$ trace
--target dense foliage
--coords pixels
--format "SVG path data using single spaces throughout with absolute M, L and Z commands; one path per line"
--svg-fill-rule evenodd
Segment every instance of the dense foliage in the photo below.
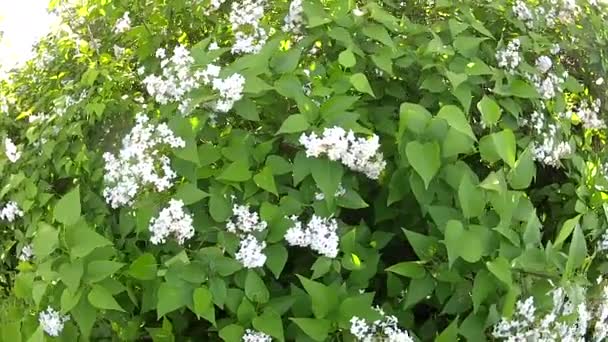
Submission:
M 0 158 L 1 284 L 0 337 L 1 341 L 85 340 L 224 341 L 452 341 L 462 340 L 601 341 L 608 332 L 608 286 L 601 276 L 608 270 L 608 173 L 605 75 L 608 64 L 607 7 L 595 0 L 489 1 L 443 0 L 430 1 L 274 0 L 51 0 L 50 8 L 64 19 L 62 27 L 38 43 L 36 57 L 0 83 L 0 136 L 4 152 Z

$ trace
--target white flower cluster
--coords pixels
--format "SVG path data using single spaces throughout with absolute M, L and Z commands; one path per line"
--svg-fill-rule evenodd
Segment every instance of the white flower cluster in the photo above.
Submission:
M 535 27 L 540 28 L 546 27 L 553 28 L 559 21 L 565 24 L 572 23 L 580 11 L 580 7 L 576 5 L 575 0 L 551 0 L 540 2 L 540 4 L 536 4 L 533 10 L 530 9 L 523 0 L 516 0 L 512 9 L 515 17 L 521 21 L 530 29 Z
M 341 197 L 345 195 L 346 194 L 346 190 L 341 183 L 340 183 L 334 195 L 336 197 Z M 315 200 L 320 201 L 324 200 L 325 198 L 325 196 L 323 192 L 316 192 L 315 195 Z
M 246 329 L 245 333 L 242 338 L 242 342 L 271 342 L 272 340 L 270 336 L 264 333 L 256 331 L 250 329 Z
M 365 320 L 357 316 L 353 316 L 350 321 L 351 325 L 350 329 L 350 333 L 356 337 L 358 342 L 376 342 L 380 341 L 393 342 L 415 342 L 406 330 L 401 330 L 398 325 L 398 321 L 396 317 L 391 315 L 387 316 L 380 310 L 378 310 L 381 314 L 383 316 L 381 320 L 377 320 L 370 324 Z
M 284 237 L 287 243 L 291 246 L 308 247 L 322 255 L 331 258 L 335 258 L 339 250 L 339 238 L 337 234 L 338 225 L 336 219 L 324 218 L 314 214 L 308 223 L 305 228 L 295 215 L 289 218 L 293 222 L 293 226 L 287 230 Z
M 587 341 L 589 327 L 593 325 L 592 341 L 603 341 L 608 331 L 608 287 L 604 287 L 599 302 L 587 299 L 585 288 L 575 288 L 573 294 L 582 300 L 576 302 L 570 299 L 562 288 L 557 288 L 549 292 L 553 303 L 551 310 L 545 314 L 538 313 L 533 298 L 529 297 L 524 301 L 519 300 L 516 304 L 516 311 L 511 319 L 504 318 L 495 325 L 492 334 L 495 338 L 508 341 L 537 341 L 541 342 L 564 341 Z M 591 324 L 595 320 L 595 324 Z
M 169 202 L 169 206 L 160 211 L 158 217 L 151 219 L 149 229 L 152 234 L 150 241 L 156 245 L 165 243 L 168 237 L 173 236 L 180 245 L 194 236 L 193 220 L 192 216 L 184 211 L 184 201 L 171 199 Z
M 551 68 L 553 63 L 550 57 L 544 55 L 539 57 L 538 57 L 536 61 L 536 66 L 539 71 L 543 74 L 548 72 Z
M 306 153 L 307 157 L 317 157 L 326 154 L 330 160 L 339 161 L 352 170 L 364 173 L 369 179 L 378 179 L 386 164 L 382 153 L 378 151 L 380 147 L 378 136 L 374 134 L 370 139 L 356 138 L 352 129 L 347 132 L 341 127 L 337 126 L 325 129 L 322 137 L 318 137 L 313 131 L 309 136 L 302 134 L 299 141 L 306 149 Z
M 591 102 L 587 100 L 582 101 L 578 107 L 575 112 L 578 117 L 582 122 L 582 126 L 586 129 L 602 129 L 606 128 L 606 123 L 601 119 L 597 116 L 600 114 L 601 104 L 601 99 L 596 99 L 595 101 Z
M 159 193 L 172 187 L 172 182 L 176 175 L 170 166 L 170 159 L 158 150 L 164 145 L 168 145 L 173 148 L 181 148 L 185 146 L 183 139 L 175 136 L 168 126 L 164 123 L 156 125 L 149 123 L 149 118 L 141 113 L 136 116 L 136 124 L 130 132 L 123 138 L 122 147 L 117 157 L 110 153 L 104 153 L 103 157 L 105 161 L 105 173 L 104 178 L 106 185 L 102 194 L 108 203 L 114 208 L 131 204 L 140 189 L 145 186 L 152 185 Z
M 45 333 L 46 332 L 49 336 L 57 337 L 62 331 L 64 327 L 65 322 L 69 321 L 70 317 L 67 315 L 62 315 L 49 306 L 46 311 L 40 312 L 39 317 L 39 323 Z
M 258 212 L 249 212 L 249 205 L 239 205 L 235 204 L 233 207 L 233 216 L 226 225 L 227 230 L 232 233 L 237 234 L 241 238 L 238 250 L 235 257 L 245 268 L 256 268 L 264 265 L 267 258 L 263 251 L 266 247 L 266 243 L 257 239 L 252 233 L 264 231 L 267 227 L 267 223 L 259 218 Z
M 148 75 L 143 81 L 149 94 L 160 104 L 166 104 L 170 102 L 178 102 L 180 111 L 183 115 L 187 115 L 190 100 L 187 96 L 190 92 L 198 88 L 201 81 L 201 74 L 192 71 L 194 60 L 187 49 L 182 45 L 175 47 L 172 57 L 167 57 L 165 49 L 160 48 L 156 52 L 156 57 L 161 59 L 162 75 Z
M 21 156 L 21 152 L 17 150 L 16 146 L 10 138 L 5 138 L 4 144 L 5 146 L 5 153 L 10 162 L 14 163 L 19 160 Z
M 514 5 L 513 7 L 513 11 L 516 17 L 523 22 L 526 26 L 530 28 L 533 26 L 534 22 L 534 16 L 532 12 L 527 6 L 524 1 L 520 0 L 516 0 Z
M 545 117 L 541 112 L 536 111 L 531 114 L 529 119 L 522 120 L 522 124 L 533 129 L 537 140 L 532 143 L 532 151 L 534 159 L 544 164 L 555 167 L 559 166 L 559 160 L 567 156 L 572 152 L 570 144 L 566 141 L 559 140 L 562 135 L 557 123 L 547 123 Z
M 34 252 L 32 247 L 29 243 L 28 245 L 23 246 L 19 255 L 19 260 L 24 261 L 29 261 L 33 258 L 34 254 Z
M 554 73 L 549 72 L 544 75 L 538 75 L 526 74 L 526 76 L 534 85 L 537 91 L 543 99 L 551 99 L 555 97 L 558 91 L 561 91 L 561 87 L 565 80 L 568 75 L 565 71 L 561 78 Z
M 283 32 L 291 32 L 295 34 L 301 34 L 304 21 L 303 15 L 304 11 L 303 9 L 302 0 L 292 0 L 289 7 L 289 11 L 284 20 L 284 24 L 282 28 Z
M 235 42 L 231 50 L 233 54 L 244 53 L 259 53 L 268 39 L 267 31 L 259 24 L 264 16 L 264 7 L 266 4 L 266 0 L 245 0 L 243 1 L 236 1 L 232 3 L 232 8 L 229 17 L 232 30 L 235 36 Z
M 245 83 L 245 78 L 241 75 L 236 73 L 224 79 L 216 78 L 212 82 L 213 89 L 219 91 L 219 98 L 216 103 L 215 109 L 220 112 L 227 112 L 231 110 L 235 102 L 241 99 L 243 95 L 243 91 Z
M 498 62 L 498 66 L 501 68 L 505 68 L 507 71 L 512 73 L 522 61 L 522 58 L 519 51 L 521 45 L 519 39 L 514 39 L 510 41 L 505 49 L 499 50 L 496 53 L 496 58 Z
M 0 219 L 5 220 L 9 222 L 13 222 L 17 217 L 23 217 L 24 213 L 23 212 L 18 206 L 16 202 L 12 201 L 10 201 L 1 209 L 0 210 Z
M 211 0 L 210 7 L 207 9 L 206 14 L 209 14 L 215 11 L 217 11 L 226 0 Z M 197 0 L 197 2 L 201 2 L 201 0 Z
M 129 12 L 125 12 L 121 18 L 116 21 L 114 28 L 114 33 L 118 34 L 123 33 L 127 31 L 131 28 L 131 21 L 129 16 Z

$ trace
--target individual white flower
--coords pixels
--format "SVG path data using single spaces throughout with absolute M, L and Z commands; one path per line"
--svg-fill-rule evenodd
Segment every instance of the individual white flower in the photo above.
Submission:
M 304 18 L 303 16 L 304 12 L 302 2 L 302 0 L 292 0 L 289 7 L 289 11 L 284 20 L 284 24 L 282 28 L 283 32 L 291 32 L 295 34 L 301 34 L 304 22 Z
M 288 229 L 284 237 L 287 243 L 291 246 L 308 247 L 312 250 L 322 255 L 333 258 L 337 256 L 339 249 L 339 238 L 337 234 L 338 225 L 336 219 L 324 218 L 313 214 L 311 219 L 304 228 L 302 224 L 294 215 L 290 218 L 293 222 L 293 226 Z
M 341 182 L 338 187 L 338 188 L 334 194 L 334 197 L 341 197 L 345 195 L 346 194 L 346 190 L 343 186 Z M 316 192 L 315 195 L 315 200 L 320 201 L 324 200 L 325 198 L 325 196 L 323 192 Z
M 264 28 L 260 26 L 261 19 L 264 17 L 264 8 L 266 4 L 266 0 L 246 0 L 242 1 L 237 1 L 232 3 L 231 11 L 229 16 L 229 20 L 231 24 L 231 28 L 234 33 L 235 41 L 231 49 L 233 54 L 246 53 L 259 53 L 266 42 L 268 38 L 268 34 Z
M 241 75 L 236 73 L 224 79 L 214 78 L 212 83 L 213 89 L 219 91 L 219 98 L 216 103 L 215 109 L 220 112 L 227 112 L 231 110 L 235 102 L 241 99 L 243 95 L 243 91 L 245 83 L 245 78 Z
M 261 220 L 257 212 L 250 212 L 250 207 L 247 205 L 240 205 L 234 204 L 232 209 L 233 217 L 227 222 L 226 227 L 229 232 L 237 234 L 243 233 L 248 234 L 246 233 L 261 232 L 267 228 L 267 222 Z
M 374 135 L 368 139 L 355 137 L 354 132 L 345 130 L 338 126 L 330 128 L 326 128 L 323 133 L 323 137 L 318 137 L 314 132 L 309 135 L 302 134 L 299 141 L 306 149 L 306 153 L 307 157 L 318 157 L 322 155 L 327 155 L 330 160 L 339 161 L 352 170 L 364 173 L 369 179 L 378 179 L 387 164 L 384 160 L 382 152 L 379 152 L 380 147 L 378 135 Z
M 71 319 L 68 315 L 62 315 L 49 306 L 46 311 L 40 312 L 39 317 L 39 323 L 45 333 L 46 332 L 49 336 L 57 337 L 62 332 L 65 323 Z
M 255 331 L 250 329 L 246 329 L 244 334 L 242 338 L 242 342 L 271 342 L 272 340 L 270 336 L 261 332 Z
M 149 123 L 148 117 L 141 113 L 136 115 L 136 124 L 129 133 L 123 138 L 122 147 L 118 154 L 104 153 L 103 157 L 105 162 L 104 171 L 105 169 L 104 179 L 106 186 L 103 191 L 103 195 L 108 203 L 114 208 L 131 204 L 142 188 L 152 187 L 158 192 L 165 191 L 171 187 L 176 174 L 171 168 L 169 158 L 159 150 L 166 145 L 173 148 L 181 148 L 185 146 L 184 140 L 174 135 L 167 125 L 163 123 L 156 125 Z
M 265 264 L 267 257 L 263 252 L 266 247 L 266 243 L 263 241 L 259 241 L 254 235 L 247 234 L 240 240 L 239 249 L 235 256 L 236 260 L 240 262 L 245 268 L 254 268 L 261 267 Z
M 519 39 L 514 39 L 506 45 L 508 46 L 504 49 L 496 51 L 496 58 L 498 62 L 498 66 L 501 68 L 505 68 L 510 73 L 514 72 L 515 68 L 520 64 L 522 59 L 519 51 L 520 47 L 520 43 Z
M 539 71 L 544 74 L 550 70 L 552 66 L 552 62 L 550 58 L 547 56 L 542 56 L 538 57 L 536 61 L 536 66 Z
M 23 212 L 18 206 L 16 202 L 12 201 L 10 201 L 1 209 L 0 210 L 0 219 L 5 220 L 9 222 L 13 222 L 17 217 L 23 217 L 24 213 Z
M 221 70 L 221 67 L 218 66 L 214 64 L 208 64 L 206 68 L 202 71 L 200 73 L 200 78 L 204 84 L 210 84 L 214 79 L 218 78 Z
M 558 54 L 561 50 L 560 45 L 556 43 L 554 44 L 553 44 L 550 50 L 550 53 L 554 55 Z
M 165 243 L 170 236 L 174 237 L 178 244 L 182 244 L 187 240 L 194 236 L 193 220 L 192 216 L 184 211 L 184 201 L 171 199 L 169 202 L 169 206 L 160 211 L 157 218 L 151 218 L 149 229 L 152 234 L 150 241 L 155 245 Z
M 5 146 L 5 153 L 10 162 L 14 163 L 19 160 L 21 156 L 21 152 L 17 150 L 16 146 L 10 138 L 5 138 L 4 144 Z
M 19 255 L 19 260 L 24 261 L 29 261 L 33 258 L 34 254 L 34 252 L 32 246 L 29 244 L 23 246 Z
M 212 51 L 217 50 L 220 48 L 218 44 L 216 43 L 218 42 L 211 42 L 208 47 L 208 51 Z
M 116 21 L 114 28 L 114 33 L 118 34 L 123 33 L 127 31 L 131 28 L 131 21 L 129 16 L 129 12 L 125 12 L 121 18 Z

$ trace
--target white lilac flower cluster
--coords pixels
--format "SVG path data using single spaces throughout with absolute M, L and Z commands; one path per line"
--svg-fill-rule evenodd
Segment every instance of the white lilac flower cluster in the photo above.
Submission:
M 233 54 L 246 53 L 259 53 L 266 42 L 268 38 L 268 34 L 264 28 L 260 25 L 261 21 L 264 16 L 264 7 L 266 4 L 266 0 L 246 0 L 242 1 L 236 1 L 232 3 L 232 8 L 229 16 L 229 20 L 231 24 L 232 31 L 234 32 L 235 40 L 231 50 Z
M 271 342 L 272 338 L 268 335 L 264 333 L 256 331 L 250 329 L 246 329 L 245 333 L 242 338 L 242 342 Z
M 187 115 L 190 102 L 187 94 L 198 88 L 201 81 L 201 77 L 200 73 L 192 72 L 193 68 L 194 60 L 187 49 L 184 46 L 180 45 L 174 48 L 172 57 L 167 57 L 165 49 L 161 48 L 156 51 L 156 57 L 161 60 L 161 67 L 162 71 L 161 75 L 157 75 L 151 74 L 144 78 L 143 82 L 148 92 L 155 100 L 158 104 L 166 104 L 170 102 L 175 102 L 179 103 L 179 109 L 182 115 Z
M 355 137 L 354 133 L 351 129 L 347 132 L 341 127 L 336 126 L 324 130 L 323 135 L 319 138 L 313 131 L 310 135 L 302 134 L 299 141 L 306 149 L 306 157 L 318 157 L 322 155 L 327 155 L 330 160 L 339 161 L 352 170 L 364 173 L 369 179 L 378 179 L 386 165 L 382 152 L 377 151 L 380 149 L 379 137 L 375 134 L 369 139 Z
M 149 122 L 149 118 L 141 113 L 136 116 L 136 124 L 124 138 L 122 142 L 122 148 L 117 156 L 110 153 L 104 153 L 103 157 L 105 161 L 105 173 L 104 178 L 106 185 L 103 191 L 103 195 L 108 203 L 114 208 L 132 204 L 135 197 L 142 187 L 153 186 L 156 191 L 161 192 L 170 188 L 176 175 L 170 165 L 170 159 L 159 150 L 164 144 L 174 148 L 181 148 L 185 146 L 184 140 L 176 136 L 165 123 L 155 125 Z
M 364 319 L 354 316 L 350 320 L 351 325 L 350 329 L 350 333 L 357 338 L 357 341 L 364 342 L 375 342 L 379 341 L 396 342 L 414 342 L 414 341 L 407 331 L 399 328 L 397 317 L 390 315 L 385 315 L 383 311 L 378 308 L 377 310 L 381 315 L 383 319 L 377 320 L 370 324 Z
M 346 190 L 343 186 L 341 182 L 338 187 L 338 188 L 334 194 L 335 197 L 341 197 L 345 195 L 346 194 Z M 320 201 L 324 200 L 325 198 L 325 196 L 323 192 L 316 192 L 315 195 L 315 200 Z
M 542 75 L 532 74 L 526 74 L 526 77 L 532 82 L 540 96 L 544 99 L 551 99 L 556 96 L 557 92 L 561 92 L 563 83 L 568 76 L 568 72 L 564 72 L 561 77 L 552 72 L 548 72 Z
M 533 10 L 529 8 L 524 0 L 517 0 L 514 4 L 512 10 L 516 18 L 523 22 L 528 29 L 545 27 L 552 28 L 559 22 L 566 24 L 572 23 L 580 11 L 580 7 L 576 5 L 575 0 L 548 0 L 534 6 Z
M 5 220 L 9 222 L 13 222 L 17 217 L 23 217 L 24 213 L 23 212 L 18 206 L 16 202 L 12 201 L 10 201 L 1 209 L 0 210 L 0 219 Z
M 606 128 L 606 123 L 601 119 L 597 116 L 600 114 L 601 104 L 601 99 L 597 99 L 592 102 L 588 100 L 582 100 L 578 107 L 574 112 L 581 121 L 582 125 L 585 129 L 602 129 Z
M 217 78 L 213 79 L 212 85 L 213 89 L 219 91 L 219 97 L 215 105 L 215 109 L 220 112 L 227 112 L 231 110 L 235 103 L 242 98 L 245 83 L 245 79 L 241 74 L 236 73 L 224 79 Z
M 30 261 L 34 256 L 34 252 L 32 246 L 29 244 L 23 246 L 20 253 L 18 257 L 20 261 Z
M 168 206 L 160 211 L 158 217 L 150 219 L 149 229 L 152 234 L 150 241 L 156 245 L 165 243 L 170 236 L 174 237 L 178 244 L 182 244 L 187 240 L 194 236 L 193 220 L 192 216 L 184 211 L 184 201 L 171 199 Z
M 49 336 L 57 337 L 62 331 L 64 327 L 65 322 L 69 321 L 70 317 L 67 315 L 62 315 L 49 306 L 45 311 L 40 312 L 39 317 L 39 323 L 45 333 L 46 332 Z
M 297 35 L 301 34 L 304 22 L 303 14 L 304 12 L 302 2 L 302 0 L 292 0 L 289 7 L 289 12 L 284 18 L 284 24 L 282 28 L 283 32 L 289 32 L 293 33 Z
M 492 336 L 500 340 L 515 341 L 603 341 L 608 333 L 608 286 L 604 286 L 599 300 L 588 299 L 585 288 L 575 288 L 572 293 L 577 300 L 572 300 L 561 287 L 550 291 L 548 295 L 552 298 L 552 306 L 550 311 L 546 313 L 539 313 L 532 297 L 517 302 L 515 312 L 511 319 L 502 319 L 494 326 Z M 590 327 L 594 328 L 592 334 L 588 331 Z M 599 278 L 598 284 L 603 281 Z
M 125 12 L 121 18 L 116 21 L 114 28 L 114 33 L 118 34 L 123 33 L 127 31 L 131 28 L 131 21 L 129 16 L 129 12 Z
M 21 152 L 19 151 L 18 150 L 16 146 L 10 138 L 5 138 L 4 144 L 5 146 L 5 154 L 11 163 L 14 163 L 19 160 L 21 156 Z
M 284 237 L 287 243 L 291 246 L 308 247 L 312 250 L 320 254 L 330 258 L 335 258 L 338 254 L 339 238 L 337 234 L 338 225 L 336 219 L 324 218 L 314 214 L 308 223 L 304 228 L 302 222 L 295 216 L 288 217 L 294 224 L 286 232 Z
M 519 39 L 514 39 L 507 44 L 506 48 L 496 51 L 496 57 L 498 64 L 499 68 L 505 68 L 508 72 L 513 73 L 522 60 L 520 53 L 520 48 L 521 44 Z
M 267 258 L 263 251 L 266 247 L 266 243 L 257 239 L 252 233 L 264 231 L 267 227 L 267 223 L 263 220 L 261 220 L 257 212 L 250 212 L 249 205 L 240 205 L 234 204 L 232 211 L 233 215 L 226 225 L 226 229 L 230 232 L 238 235 L 240 239 L 239 249 L 234 257 L 246 268 L 256 268 L 264 265 Z
M 522 125 L 532 128 L 537 138 L 532 144 L 532 152 L 534 159 L 544 164 L 555 167 L 559 166 L 559 160 L 567 156 L 572 152 L 570 144 L 566 141 L 561 141 L 562 134 L 556 122 L 547 123 L 544 114 L 538 111 L 536 111 L 531 114 L 529 119 L 522 120 Z

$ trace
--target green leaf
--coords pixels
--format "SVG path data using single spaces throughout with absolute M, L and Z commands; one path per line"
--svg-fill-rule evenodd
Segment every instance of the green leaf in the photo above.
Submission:
M 462 133 L 451 127 L 450 127 L 442 143 L 441 149 L 443 157 L 450 157 L 455 156 L 459 154 L 465 154 L 473 151 L 474 145 L 474 140 L 468 136 Z
M 466 176 L 463 176 L 460 183 L 458 190 L 458 196 L 460 205 L 462 209 L 463 215 L 465 218 L 469 218 L 481 216 L 484 211 L 486 202 L 483 190 L 478 187 L 472 183 L 470 177 Z
M 535 177 L 536 175 L 536 169 L 534 161 L 532 157 L 531 148 L 532 147 L 528 147 L 521 153 L 513 168 L 512 168 L 507 176 L 509 183 L 513 189 L 519 190 L 527 188 Z
M 449 342 L 458 341 L 458 318 L 455 318 L 449 326 L 445 329 L 443 331 L 435 340 L 435 342 Z
M 391 37 L 388 32 L 383 26 L 375 24 L 369 24 L 364 26 L 361 32 L 365 35 L 389 47 L 394 48 L 395 46 L 394 42 L 393 42 Z
M 402 262 L 391 266 L 385 269 L 386 271 L 394 273 L 410 278 L 419 279 L 424 277 L 426 273 L 424 266 L 420 263 L 415 261 L 409 262 Z
M 235 324 L 231 324 L 226 326 L 219 331 L 219 335 L 222 340 L 226 342 L 241 342 L 242 338 L 244 334 L 245 330 L 242 326 Z
M 82 276 L 83 276 L 84 270 L 82 259 L 77 259 L 70 263 L 66 263 L 62 264 L 59 268 L 59 275 L 62 281 L 66 286 L 72 293 L 76 293 L 79 287 Z
M 183 285 L 176 285 L 168 282 L 164 282 L 159 285 L 157 297 L 158 298 L 157 307 L 157 318 L 159 319 L 168 313 L 181 308 L 191 303 L 193 295 L 191 289 Z
M 459 88 L 457 87 L 468 79 L 467 75 L 463 73 L 455 73 L 448 70 L 447 72 L 446 70 L 446 76 L 451 83 L 453 88 L 451 89 L 454 89 Z
M 237 115 L 238 115 L 247 120 L 254 121 L 259 121 L 260 119 L 257 108 L 255 102 L 248 98 L 244 98 L 235 103 L 233 107 Z
M 57 248 L 58 242 L 58 231 L 53 227 L 43 222 L 41 222 L 32 243 L 33 246 L 34 254 L 38 259 L 42 260 L 53 252 Z
M 492 126 L 496 124 L 499 120 L 501 116 L 502 111 L 499 105 L 494 101 L 492 97 L 484 96 L 481 101 L 477 102 L 477 108 L 481 114 L 483 122 L 488 126 Z
M 176 193 L 174 197 L 183 201 L 185 205 L 193 204 L 198 202 L 204 198 L 210 195 L 204 191 L 200 190 L 195 184 L 191 183 L 182 183 L 178 188 Z
M 67 229 L 66 238 L 70 251 L 70 255 L 73 257 L 83 257 L 87 255 L 97 248 L 112 245 L 110 241 L 93 230 L 83 225 L 78 225 Z
M 481 305 L 484 301 L 489 295 L 495 292 L 496 285 L 491 275 L 487 270 L 481 269 L 475 276 L 474 283 L 473 281 L 472 298 L 474 311 L 476 314 Z
M 267 247 L 264 251 L 267 257 L 265 265 L 271 270 L 276 279 L 278 279 L 287 261 L 288 255 L 287 249 L 281 244 L 274 244 Z
M 220 180 L 235 182 L 244 182 L 250 179 L 252 175 L 248 165 L 246 161 L 239 161 L 234 162 L 227 166 L 223 171 L 216 179 Z
M 270 294 L 264 282 L 260 276 L 253 270 L 249 270 L 246 277 L 245 282 L 245 294 L 251 301 L 259 303 L 267 303 L 270 297 Z
M 156 278 L 157 272 L 157 264 L 155 258 L 152 254 L 148 253 L 144 253 L 136 259 L 132 263 L 129 268 L 128 273 L 131 277 L 141 280 L 151 280 Z
M 66 225 L 72 225 L 76 223 L 80 217 L 81 211 L 80 197 L 79 186 L 77 186 L 66 194 L 56 203 L 54 211 L 54 216 L 55 220 Z
M 412 279 L 409 284 L 406 294 L 404 302 L 404 308 L 408 308 L 412 307 L 416 304 L 424 299 L 428 296 L 434 291 L 435 287 L 435 282 L 431 275 L 427 274 L 425 277 L 417 279 Z
M 65 313 L 70 311 L 77 305 L 80 300 L 82 296 L 82 290 L 77 291 L 76 293 L 73 293 L 67 288 L 66 287 L 62 293 L 60 301 L 61 303 L 61 311 Z
M 194 290 L 193 295 L 193 312 L 199 317 L 203 317 L 208 321 L 215 325 L 215 310 L 213 304 L 211 291 L 206 287 L 202 286 Z
M 516 152 L 516 140 L 515 136 L 511 130 L 505 129 L 506 130 L 485 136 L 479 141 L 479 147 L 482 158 L 491 163 L 495 162 L 500 158 L 508 165 L 513 168 L 515 164 Z
M 308 1 L 303 1 L 303 9 L 307 19 L 307 23 L 309 28 L 313 28 L 319 26 L 329 23 L 332 21 L 331 19 L 320 2 Z
M 441 108 L 437 114 L 437 117 L 444 119 L 448 124 L 449 126 L 477 141 L 477 139 L 472 130 L 468 120 L 462 110 L 456 106 L 452 105 L 446 105 Z
M 81 332 L 81 336 L 86 340 L 88 340 L 97 317 L 95 308 L 91 305 L 85 296 L 81 296 L 79 303 L 71 310 L 71 315 L 79 326 Z
M 486 265 L 489 271 L 497 278 L 504 283 L 509 287 L 513 286 L 512 285 L 512 281 L 511 268 L 508 260 L 503 257 L 499 257 L 494 260 L 490 262 L 486 262 Z
M 198 154 L 196 139 L 196 135 L 193 129 L 193 123 L 186 118 L 178 115 L 172 117 L 168 124 L 168 125 L 175 134 L 182 138 L 185 142 L 185 147 L 181 148 L 176 148 L 173 150 L 176 156 L 182 159 L 193 163 L 197 165 L 200 165 Z
M 437 251 L 439 247 L 438 239 L 434 237 L 403 229 L 403 231 L 407 238 L 414 251 L 418 257 L 422 261 L 427 261 L 432 259 Z
M 95 260 L 90 262 L 87 266 L 87 271 L 85 277 L 85 281 L 90 283 L 94 283 L 102 280 L 113 274 L 123 267 L 124 263 L 114 261 L 106 260 Z
M 422 134 L 425 130 L 432 116 L 430 112 L 420 105 L 406 102 L 401 104 L 400 109 L 399 134 L 401 137 L 406 129 L 418 134 Z
M 574 230 L 575 228 L 579 223 L 579 221 L 581 216 L 580 214 L 564 222 L 561 229 L 560 230 L 557 237 L 554 242 L 554 246 L 559 247 L 570 235 Z
M 327 320 L 323 319 L 301 318 L 290 318 L 299 328 L 314 340 L 320 342 L 326 341 L 331 327 L 331 322 Z
M 440 148 L 437 142 L 421 143 L 417 141 L 411 141 L 406 146 L 406 155 L 410 164 L 414 169 L 422 178 L 427 189 L 431 181 L 437 173 L 441 165 L 440 152 Z
M 209 200 L 209 211 L 212 218 L 217 222 L 223 222 L 227 220 L 231 216 L 232 212 L 232 207 L 229 199 L 225 195 L 221 194 L 212 193 Z
M 579 267 L 582 266 L 587 256 L 587 248 L 584 235 L 580 226 L 581 225 L 576 225 L 574 230 L 572 239 L 570 244 L 569 251 L 565 272 L 565 276 L 572 275 L 572 272 Z
M 104 287 L 99 285 L 94 285 L 88 295 L 88 299 L 91 305 L 97 308 L 107 310 L 115 310 L 125 312 L 125 311 L 116 301 L 113 297 L 111 293 Z
M 317 159 L 315 158 L 310 161 L 312 175 L 318 187 L 322 191 L 325 196 L 325 198 L 329 203 L 333 203 L 336 191 L 337 191 L 341 182 L 344 170 L 340 163 L 326 159 Z
M 363 73 L 356 73 L 351 76 L 350 79 L 351 84 L 354 86 L 357 91 L 371 95 L 372 97 L 376 97 L 375 96 L 371 87 L 366 77 Z
M 299 275 L 297 275 L 312 301 L 312 310 L 316 318 L 325 318 L 329 312 L 335 309 L 338 305 L 338 299 L 335 293 L 327 286 L 321 283 L 310 280 Z
M 338 60 L 341 65 L 346 68 L 350 68 L 354 66 L 356 64 L 356 60 L 355 56 L 352 52 L 352 51 L 348 49 L 341 52 L 338 57 Z
M 253 319 L 252 324 L 254 328 L 258 331 L 260 331 L 280 340 L 280 341 L 284 341 L 284 334 L 282 321 L 281 316 L 272 310 L 265 310 L 262 315 Z
M 508 94 L 516 97 L 525 98 L 539 98 L 539 95 L 535 87 L 531 85 L 527 82 L 522 80 L 516 79 L 509 85 L 508 90 Z
M 304 131 L 308 129 L 310 125 L 306 116 L 302 114 L 293 114 L 286 118 L 283 122 L 280 128 L 276 134 L 283 134 L 296 133 Z
M 473 232 L 465 230 L 461 222 L 456 220 L 451 220 L 447 222 L 444 233 L 445 237 L 444 242 L 446 246 L 448 254 L 449 266 L 451 267 L 456 259 L 460 257 L 464 260 L 470 263 L 476 262 L 481 258 L 483 250 L 483 243 L 479 235 Z M 462 242 L 466 240 L 466 244 Z
M 255 175 L 253 179 L 257 186 L 262 189 L 278 196 L 278 192 L 276 186 L 272 170 L 270 167 L 267 166 L 262 169 L 262 171 Z

